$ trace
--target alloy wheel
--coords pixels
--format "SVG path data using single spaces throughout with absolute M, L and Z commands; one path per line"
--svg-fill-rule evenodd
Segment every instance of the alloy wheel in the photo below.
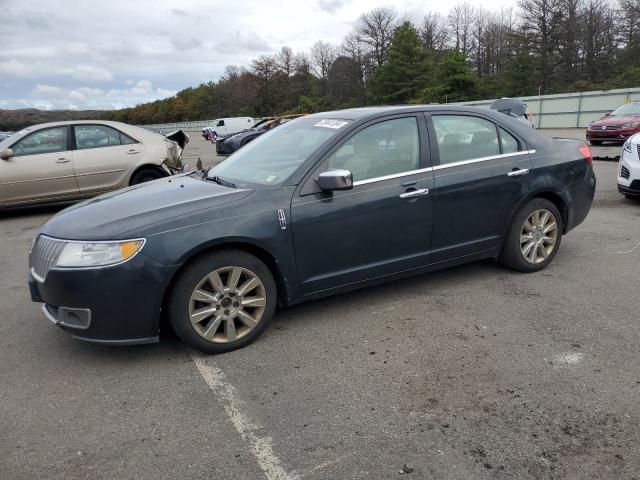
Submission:
M 266 306 L 266 292 L 264 284 L 256 274 L 247 268 L 231 266 L 218 269 L 206 275 L 195 287 L 189 299 L 189 318 L 194 331 L 206 340 L 216 343 L 229 343 L 240 339 L 250 333 L 262 319 Z
M 556 246 L 558 231 L 558 227 L 556 219 L 553 213 L 546 209 L 538 209 L 533 212 L 525 221 L 522 227 L 520 238 L 520 249 L 523 256 L 527 262 L 534 264 L 539 264 L 545 261 L 553 251 Z

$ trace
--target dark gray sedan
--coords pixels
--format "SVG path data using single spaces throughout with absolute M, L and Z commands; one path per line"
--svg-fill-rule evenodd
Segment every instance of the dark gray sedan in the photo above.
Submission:
M 220 353 L 247 345 L 263 332 L 278 305 L 287 306 L 310 299 L 485 258 L 496 258 L 504 265 L 528 273 L 545 268 L 558 252 L 562 236 L 582 222 L 590 211 L 596 183 L 589 149 L 583 142 L 552 139 L 500 113 L 468 107 L 416 106 L 367 108 L 322 113 L 297 119 L 260 137 L 211 170 L 159 180 L 111 193 L 66 209 L 46 223 L 36 237 L 30 257 L 30 285 L 33 301 L 42 302 L 46 317 L 78 338 L 111 345 L 157 342 L 163 316 L 186 343 L 205 352 Z

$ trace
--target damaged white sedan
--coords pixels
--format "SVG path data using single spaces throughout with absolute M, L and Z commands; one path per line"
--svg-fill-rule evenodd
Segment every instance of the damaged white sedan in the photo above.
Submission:
M 23 129 L 0 143 L 0 209 L 41 203 L 73 201 L 97 195 L 102 193 L 183 172 L 185 168 L 181 160 L 182 152 L 189 140 L 187 134 L 179 130 L 165 137 L 141 128 L 118 122 L 102 121 L 68 121 L 37 125 Z

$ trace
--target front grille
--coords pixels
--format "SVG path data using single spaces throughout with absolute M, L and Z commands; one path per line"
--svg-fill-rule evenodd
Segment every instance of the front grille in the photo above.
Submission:
M 620 172 L 620 177 L 627 179 L 629 179 L 630 175 L 630 171 L 623 165 L 621 165 Z
M 609 131 L 618 130 L 622 127 L 619 126 L 607 126 L 603 129 Z
M 55 264 L 59 255 L 64 247 L 65 242 L 40 235 L 37 238 L 33 246 L 29 263 L 35 274 L 43 280 L 45 279 L 48 272 Z
M 640 144 L 638 144 L 637 147 L 638 158 L 640 158 Z

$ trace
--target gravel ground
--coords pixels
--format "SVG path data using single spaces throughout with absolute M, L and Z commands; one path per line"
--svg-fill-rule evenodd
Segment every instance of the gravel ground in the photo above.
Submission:
M 614 162 L 595 162 L 598 184 L 594 206 L 585 223 L 565 237 L 555 261 L 544 271 L 527 275 L 506 270 L 486 261 L 304 304 L 278 313 L 268 331 L 253 345 L 229 354 L 204 358 L 187 349 L 168 333 L 158 345 L 110 348 L 77 342 L 45 320 L 38 305 L 31 302 L 26 284 L 28 250 L 34 233 L 57 209 L 47 208 L 17 212 L 0 216 L 2 317 L 0 329 L 0 479 L 220 478 L 229 479 L 386 479 L 390 478 L 477 479 L 634 479 L 640 470 L 640 362 L 638 358 L 638 275 L 640 263 L 640 202 L 628 201 L 616 192 Z

